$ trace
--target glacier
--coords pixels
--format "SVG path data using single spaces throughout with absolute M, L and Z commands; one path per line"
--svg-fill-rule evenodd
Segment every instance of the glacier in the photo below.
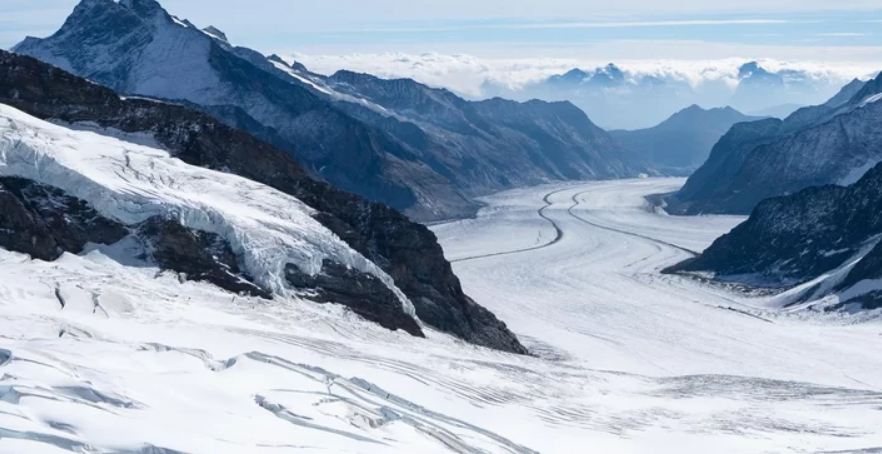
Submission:
M 467 291 L 503 317 L 537 356 L 512 355 L 477 347 L 428 329 L 426 340 L 383 329 L 333 305 L 304 304 L 288 297 L 269 301 L 232 295 L 202 282 L 179 282 L 174 276 L 118 262 L 104 246 L 48 263 L 0 250 L 0 453 L 195 454 L 321 452 L 382 453 L 568 453 L 581 449 L 613 453 L 750 453 L 865 452 L 882 445 L 880 323 L 772 308 L 769 296 L 748 297 L 736 291 L 683 277 L 658 274 L 658 270 L 707 247 L 718 235 L 744 220 L 737 216 L 674 217 L 661 215 L 646 208 L 643 195 L 679 188 L 682 178 L 558 184 L 491 195 L 477 218 L 433 226 L 451 259 L 533 248 L 524 252 L 458 261 L 454 265 Z M 145 191 L 149 188 L 117 180 L 120 191 Z M 537 214 L 540 209 L 563 233 L 557 243 L 553 225 Z M 111 140 L 83 130 L 90 141 Z M 66 303 L 62 309 L 55 295 L 56 287 Z
M 277 294 L 286 294 L 284 266 L 292 263 L 311 275 L 319 274 L 324 259 L 329 258 L 380 279 L 396 294 L 408 314 L 415 318 L 414 307 L 388 275 L 311 217 L 313 210 L 292 196 L 240 177 L 188 165 L 158 147 L 142 134 L 123 140 L 127 136 L 119 132 L 89 129 L 89 125 L 79 125 L 80 131 L 39 120 L 9 106 L 0 105 L 0 175 L 21 177 L 56 187 L 91 204 L 102 215 L 128 225 L 138 224 L 154 216 L 173 217 L 187 227 L 216 234 L 227 240 L 247 271 L 259 285 Z

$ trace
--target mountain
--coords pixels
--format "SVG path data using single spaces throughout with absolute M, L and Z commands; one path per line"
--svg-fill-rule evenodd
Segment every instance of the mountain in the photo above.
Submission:
M 484 193 L 503 187 L 530 185 L 550 180 L 587 179 L 632 176 L 651 171 L 603 130 L 593 124 L 583 112 L 570 103 L 534 101 L 519 103 L 498 98 L 479 102 L 466 101 L 445 90 L 431 88 L 408 79 L 385 80 L 370 75 L 340 71 L 327 78 L 314 75 L 304 75 L 340 100 L 335 104 L 354 117 L 380 129 L 410 146 L 419 157 L 469 193 Z
M 1 175 L 30 181 L 2 181 L 4 213 L 18 213 L 1 220 L 0 245 L 49 261 L 63 252 L 78 253 L 89 243 L 113 243 L 125 231 L 136 231 L 158 265 L 220 285 L 237 293 L 286 295 L 292 292 L 306 299 L 347 304 L 353 312 L 383 325 L 420 333 L 395 301 L 409 300 L 417 317 L 427 325 L 478 345 L 519 353 L 527 352 L 503 323 L 464 294 L 433 233 L 385 205 L 374 203 L 310 178 L 288 153 L 200 112 L 175 104 L 120 96 L 108 89 L 29 57 L 0 52 L 0 102 L 15 109 L 4 109 L 6 130 Z M 56 210 L 44 214 L 41 206 Z M 67 226 L 79 218 L 79 226 Z
M 662 122 L 684 105 L 728 106 L 751 115 L 785 117 L 799 107 L 823 102 L 835 93 L 844 81 L 840 77 L 806 69 L 770 69 L 755 60 L 739 63 L 731 61 L 719 61 L 705 67 L 689 65 L 681 68 L 664 65 L 647 67 L 610 64 L 592 69 L 578 68 L 534 82 L 525 84 L 487 81 L 479 88 L 483 96 L 499 96 L 519 100 L 537 99 L 573 102 L 600 126 L 609 129 L 647 129 Z
M 666 119 L 672 112 L 686 104 L 697 100 L 690 96 L 694 89 L 684 80 L 664 79 L 649 75 L 637 76 L 612 63 L 590 70 L 574 69 L 562 75 L 554 75 L 544 80 L 516 88 L 486 82 L 480 89 L 486 95 L 526 101 L 532 99 L 572 102 L 602 127 L 610 129 L 638 129 L 657 124 Z M 711 104 L 718 104 L 715 99 Z
M 707 162 L 692 175 L 681 190 L 666 199 L 669 212 L 680 214 L 721 213 L 736 214 L 749 214 L 757 203 L 766 198 L 794 193 L 807 187 L 828 184 L 846 185 L 856 181 L 882 158 L 882 103 L 876 102 L 882 90 L 882 77 L 866 83 L 852 82 L 826 104 L 799 109 L 784 120 L 772 119 L 737 124 L 715 145 Z
M 676 113 L 668 119 L 653 128 L 637 130 L 620 130 L 610 131 L 611 135 L 627 148 L 637 153 L 655 168 L 672 175 L 688 175 L 706 161 L 714 144 L 736 123 L 758 120 L 758 118 L 745 115 L 730 107 L 706 110 L 695 104 Z
M 771 105 L 778 105 L 782 95 L 786 92 L 787 86 L 782 75 L 766 70 L 756 62 L 749 62 L 742 65 L 738 70 L 738 85 L 732 97 L 732 104 L 737 105 L 747 110 L 758 110 L 770 106 L 769 102 L 775 102 Z
M 747 221 L 719 239 L 699 257 L 673 267 L 669 271 L 711 274 L 718 280 L 743 282 L 769 287 L 791 289 L 779 298 L 782 305 L 821 301 L 825 310 L 882 308 L 882 215 L 882 164 L 876 166 L 853 185 L 846 187 L 831 185 L 808 188 L 790 196 L 768 199 L 758 205 Z
M 310 174 L 340 188 L 389 205 L 423 221 L 472 215 L 478 207 L 471 197 L 514 186 L 570 179 L 632 177 L 649 170 L 569 104 L 509 103 L 504 106 L 506 117 L 500 117 L 494 102 L 486 106 L 469 103 L 447 91 L 430 89 L 407 79 L 388 81 L 345 72 L 323 79 L 298 64 L 288 64 L 277 57 L 266 57 L 250 49 L 232 46 L 223 33 L 214 26 L 201 31 L 190 22 L 169 15 L 155 0 L 83 0 L 57 33 L 46 39 L 28 38 L 14 48 L 14 52 L 30 55 L 127 95 L 183 102 L 247 131 L 291 154 Z

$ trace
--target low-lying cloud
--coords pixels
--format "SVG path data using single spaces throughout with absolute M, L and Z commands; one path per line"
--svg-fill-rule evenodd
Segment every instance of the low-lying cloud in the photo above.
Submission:
M 486 88 L 489 84 L 517 91 L 529 85 L 576 68 L 589 71 L 612 62 L 599 60 L 550 58 L 500 59 L 481 58 L 470 55 L 429 53 L 418 54 L 396 53 L 362 53 L 364 54 L 322 55 L 292 54 L 291 58 L 302 63 L 315 73 L 330 74 L 341 69 L 345 69 L 373 74 L 385 78 L 412 78 L 428 85 L 447 88 L 466 96 L 478 98 L 488 95 Z M 685 82 L 694 87 L 707 83 L 723 82 L 734 87 L 738 82 L 738 68 L 748 61 L 758 61 L 764 69 L 774 72 L 790 70 L 804 74 L 807 79 L 820 83 L 843 84 L 856 77 L 867 78 L 882 69 L 882 64 L 859 62 L 825 63 L 808 61 L 794 62 L 770 59 L 728 58 L 727 59 L 694 61 L 686 60 L 625 60 L 613 62 L 631 78 L 650 76 Z

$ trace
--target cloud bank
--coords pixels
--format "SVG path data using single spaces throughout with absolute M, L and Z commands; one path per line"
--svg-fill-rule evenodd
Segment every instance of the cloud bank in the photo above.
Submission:
M 748 114 L 781 116 L 800 106 L 822 103 L 834 95 L 841 87 L 855 78 L 868 79 L 876 75 L 882 67 L 863 62 L 823 63 L 819 62 L 734 58 L 711 60 L 621 60 L 610 66 L 608 61 L 546 58 L 520 59 L 488 59 L 470 55 L 429 53 L 420 54 L 382 53 L 378 54 L 317 55 L 296 54 L 289 56 L 317 73 L 330 74 L 340 69 L 369 73 L 385 78 L 411 78 L 431 86 L 447 88 L 467 98 L 480 99 L 497 96 L 518 100 L 537 99 L 570 101 L 581 107 L 598 125 L 613 129 L 636 129 L 657 124 L 675 112 L 692 104 L 708 108 L 730 105 Z
M 499 86 L 516 91 L 555 75 L 563 74 L 575 68 L 588 71 L 612 62 L 605 60 L 545 58 L 511 59 L 492 59 L 463 54 L 424 53 L 420 54 L 396 53 L 367 53 L 336 55 L 312 55 L 293 53 L 290 58 L 302 63 L 315 73 L 330 74 L 341 69 L 345 69 L 373 74 L 385 78 L 411 78 L 431 86 L 447 88 L 469 97 L 480 98 L 493 94 L 487 92 L 488 86 Z M 786 61 L 770 59 L 728 58 L 716 60 L 618 60 L 613 62 L 632 79 L 649 76 L 684 82 L 695 88 L 708 83 L 724 83 L 733 87 L 738 84 L 739 67 L 749 61 L 756 61 L 764 68 L 772 72 L 797 71 L 816 83 L 843 85 L 854 78 L 867 78 L 882 70 L 882 63 L 856 62 L 838 62 Z

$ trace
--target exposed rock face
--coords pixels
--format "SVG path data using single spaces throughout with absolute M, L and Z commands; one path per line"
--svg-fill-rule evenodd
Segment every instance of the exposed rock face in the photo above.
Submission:
M 229 246 L 217 236 L 209 233 L 187 229 L 178 222 L 154 217 L 138 226 L 127 226 L 101 216 L 84 201 L 67 195 L 58 189 L 21 178 L 0 176 L 0 247 L 29 255 L 36 259 L 54 261 L 65 252 L 77 254 L 82 252 L 87 244 L 114 244 L 130 234 L 130 228 L 138 231 L 138 236 L 160 268 L 181 273 L 189 280 L 209 282 L 229 291 L 270 298 L 272 296 L 241 276 L 236 259 Z
M 750 153 L 760 145 L 770 142 L 775 138 L 782 124 L 781 120 L 772 118 L 759 121 L 736 124 L 721 138 L 713 148 L 707 161 L 691 175 L 684 186 L 676 193 L 667 198 L 667 210 L 673 214 L 692 214 L 749 210 L 749 208 L 731 208 L 717 199 L 725 196 L 716 194 L 727 190 L 719 182 L 731 180 L 737 175 Z
M 130 227 L 101 216 L 84 201 L 67 195 L 58 189 L 21 178 L 0 176 L 0 247 L 47 261 L 57 260 L 64 252 L 80 254 L 88 243 L 111 245 L 130 234 Z M 272 296 L 241 276 L 236 258 L 227 244 L 217 236 L 209 233 L 187 229 L 177 222 L 154 217 L 139 226 L 131 226 L 139 232 L 139 238 L 151 253 L 152 257 L 161 268 L 184 274 L 188 280 L 209 282 L 234 293 L 244 293 L 268 298 Z
M 761 202 L 747 221 L 719 239 L 700 256 L 673 267 L 668 271 L 709 272 L 722 279 L 748 280 L 752 283 L 773 287 L 786 287 L 806 282 L 830 273 L 829 282 L 807 291 L 802 299 L 818 299 L 828 294 L 846 290 L 865 280 L 874 280 L 882 277 L 882 243 L 877 244 L 882 229 L 882 163 L 870 171 L 858 182 L 848 187 L 831 185 L 809 188 L 790 196 L 770 199 Z M 856 264 L 844 274 L 831 272 L 855 260 Z
M 414 305 L 418 315 L 425 323 L 475 344 L 517 353 L 526 352 L 505 324 L 465 295 L 434 234 L 426 227 L 412 222 L 400 213 L 387 206 L 371 202 L 310 178 L 290 155 L 242 131 L 228 127 L 208 115 L 177 105 L 137 99 L 122 100 L 114 92 L 29 57 L 0 52 L 0 103 L 8 104 L 39 118 L 72 122 L 89 122 L 130 133 L 147 132 L 176 156 L 190 164 L 233 173 L 267 185 L 298 198 L 318 211 L 317 219 L 351 246 L 386 271 Z
M 772 120 L 736 125 L 715 147 L 708 160 L 668 202 L 672 212 L 680 214 L 718 213 L 747 214 L 763 199 L 794 193 L 807 187 L 828 184 L 851 184 L 882 158 L 882 103 L 872 96 L 882 92 L 882 76 L 864 85 L 845 104 L 837 105 L 848 93 L 854 92 L 857 85 L 853 83 L 843 89 L 843 93 L 824 105 L 801 109 L 783 121 Z
M 410 80 L 385 80 L 344 71 L 328 78 L 309 73 L 302 65 L 292 65 L 245 48 L 231 46 L 221 32 L 211 27 L 203 31 L 168 14 L 153 0 L 136 0 L 120 3 L 109 0 L 83 0 L 56 34 L 46 39 L 28 38 L 14 49 L 19 53 L 30 55 L 125 94 L 172 100 L 183 100 L 231 125 L 245 130 L 291 154 L 310 175 L 373 201 L 384 203 L 422 221 L 474 215 L 479 205 L 469 197 L 518 185 L 543 183 L 562 179 L 634 177 L 649 170 L 569 103 L 470 103 L 444 90 L 435 90 Z
M 391 290 L 375 277 L 332 261 L 325 259 L 320 273 L 315 276 L 308 275 L 294 265 L 288 265 L 285 270 L 288 283 L 299 292 L 302 297 L 316 302 L 342 304 L 369 321 L 373 321 L 390 330 L 401 329 L 415 336 L 424 337 L 422 330 L 413 318 L 404 311 L 400 301 Z
M 443 252 L 434 235 L 427 227 L 405 228 L 401 221 L 401 215 L 386 207 L 370 210 L 363 206 L 351 205 L 343 200 L 328 197 L 335 203 L 343 203 L 333 210 L 341 213 L 341 217 L 335 218 L 327 214 L 320 214 L 318 219 L 352 247 L 373 260 L 395 279 L 396 284 L 411 300 L 420 319 L 431 326 L 478 345 L 492 345 L 501 350 L 526 353 L 516 338 L 495 315 L 475 302 L 464 293 L 447 260 L 436 260 L 432 257 L 443 257 Z
M 651 166 L 668 174 L 688 176 L 706 161 L 713 147 L 732 126 L 739 123 L 759 120 L 761 118 L 745 115 L 730 107 L 706 110 L 694 105 L 677 113 L 658 125 L 649 129 L 609 131 L 611 135 L 625 146 L 647 161 Z
M 249 277 L 244 275 L 240 269 L 237 258 L 227 243 L 217 235 L 187 228 L 175 220 L 152 217 L 138 227 L 138 234 L 150 256 L 160 267 L 181 273 L 188 280 L 208 282 L 233 293 L 239 293 L 271 299 L 273 295 L 254 284 Z
M 102 217 L 93 209 L 81 200 L 65 195 L 62 191 L 24 179 L 8 177 L 0 177 L 0 247 L 13 251 L 28 254 L 37 259 L 52 261 L 60 257 L 63 252 L 80 253 L 88 243 L 103 244 L 116 243 L 128 234 L 128 230 L 123 225 Z

